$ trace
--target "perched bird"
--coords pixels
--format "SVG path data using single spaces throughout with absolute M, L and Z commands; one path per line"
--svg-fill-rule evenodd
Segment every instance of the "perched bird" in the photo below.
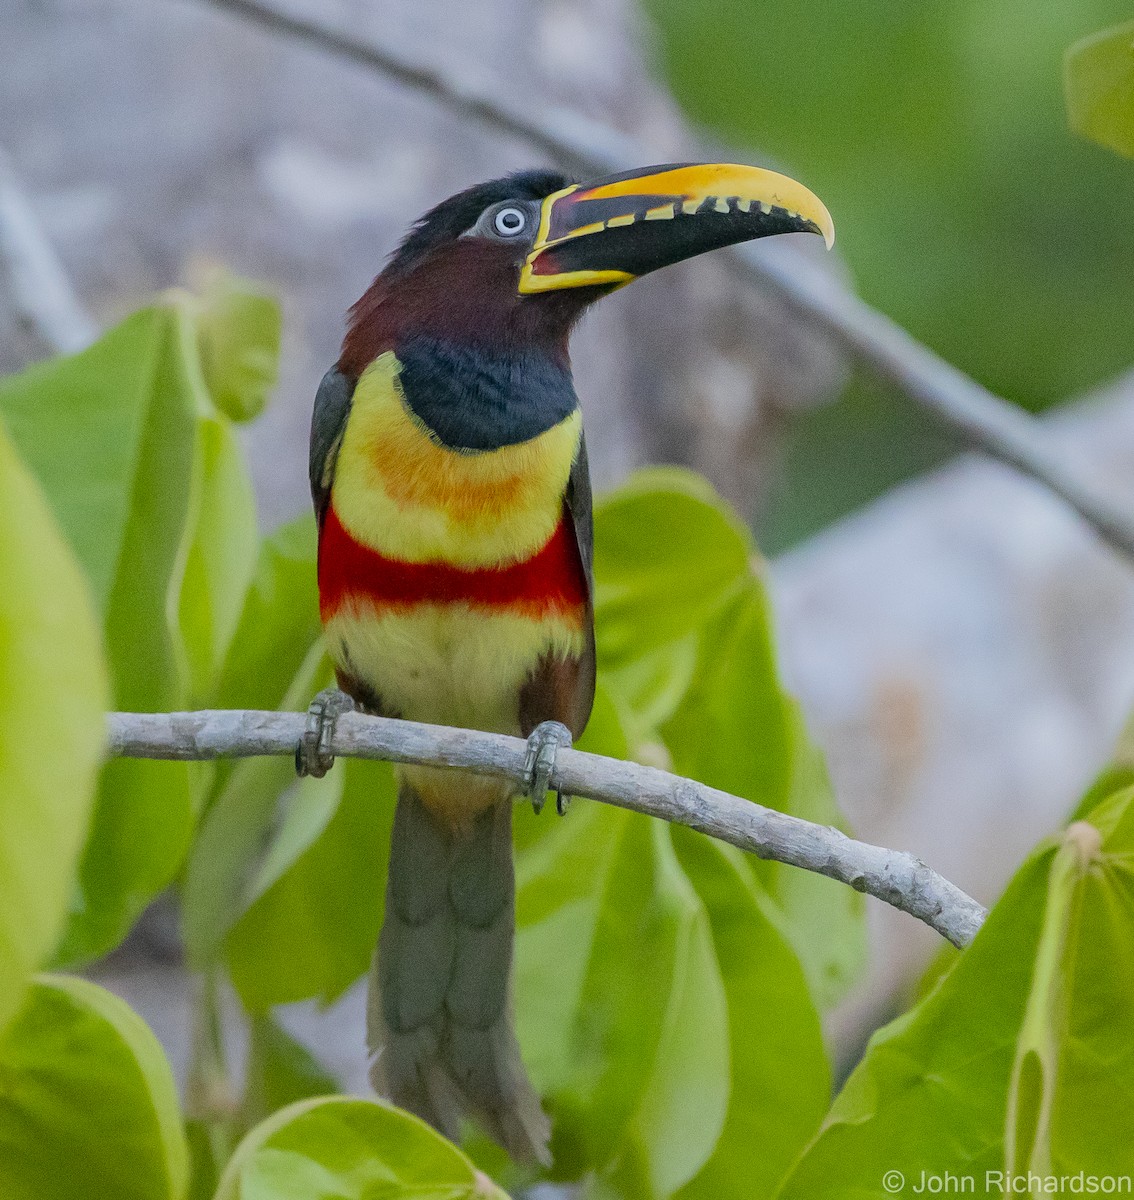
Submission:
M 581 185 L 551 172 L 529 171 L 475 186 L 439 204 L 417 222 L 351 313 L 340 359 L 319 384 L 312 425 L 309 478 L 319 527 L 318 586 L 326 643 L 341 690 L 316 697 L 296 762 L 302 774 L 326 771 L 334 719 L 352 705 L 375 714 L 528 737 L 531 798 L 539 811 L 558 747 L 581 735 L 591 710 L 595 678 L 591 494 L 581 416 L 568 357 L 568 334 L 589 304 L 642 274 L 714 248 L 772 234 L 808 231 L 834 239 L 828 211 L 806 188 L 779 174 L 747 166 L 682 164 L 654 167 Z M 549 1122 L 522 1065 L 511 1017 L 510 981 L 514 916 L 511 816 L 515 787 L 498 779 L 442 768 L 402 767 L 392 837 L 385 916 L 371 981 L 367 1030 L 375 1088 L 454 1138 L 462 1115 L 471 1113 L 518 1161 L 548 1161 Z

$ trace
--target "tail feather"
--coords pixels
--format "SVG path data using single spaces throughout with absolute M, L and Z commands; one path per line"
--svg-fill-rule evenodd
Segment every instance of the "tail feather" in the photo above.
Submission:
M 507 798 L 478 815 L 466 830 L 455 831 L 434 819 L 413 787 L 402 780 L 392 836 L 386 912 L 372 975 L 368 1015 L 368 1042 L 374 1058 L 371 1075 L 375 1088 L 455 1139 L 462 1111 L 474 1114 L 518 1161 L 547 1163 L 550 1126 L 524 1070 L 512 1023 L 510 979 L 514 925 L 514 884 L 511 837 L 511 801 Z
M 490 1135 L 520 1161 L 547 1165 L 551 1162 L 548 1147 L 550 1124 L 528 1079 L 521 1060 L 512 1025 L 511 1013 L 507 1009 L 490 1029 L 472 1029 L 454 1024 L 450 1029 L 446 1057 L 451 1071 L 458 1081 L 462 1092 Z

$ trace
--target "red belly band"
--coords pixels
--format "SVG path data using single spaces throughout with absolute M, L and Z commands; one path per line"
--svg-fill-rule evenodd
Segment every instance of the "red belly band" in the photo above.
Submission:
M 319 544 L 318 571 L 321 616 L 325 623 L 349 600 L 364 599 L 377 608 L 404 608 L 424 604 L 460 603 L 497 610 L 506 609 L 535 617 L 554 613 L 581 618 L 587 601 L 587 586 L 572 526 L 565 514 L 546 544 L 529 559 L 498 568 L 464 568 L 440 561 L 418 563 L 391 558 L 361 544 L 344 528 L 331 504 L 326 513 Z

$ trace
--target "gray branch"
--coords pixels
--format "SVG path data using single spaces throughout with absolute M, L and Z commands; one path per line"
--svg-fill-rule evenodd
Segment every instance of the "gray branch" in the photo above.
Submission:
M 72 353 L 87 347 L 98 335 L 98 328 L 75 294 L 65 271 L 43 229 L 6 153 L 0 149 L 0 264 L 7 276 L 7 284 L 16 312 L 44 345 L 55 353 Z
M 968 444 L 1030 476 L 1062 498 L 1106 543 L 1134 558 L 1134 521 L 1115 501 L 1080 478 L 1053 449 L 1048 431 L 1025 411 L 989 391 L 921 343 L 893 321 L 796 256 L 789 259 L 750 244 L 730 252 L 741 276 L 777 294 L 788 306 L 829 335 L 879 377 L 900 389 Z M 459 79 L 390 47 L 360 39 L 317 18 L 287 12 L 274 0 L 205 0 L 209 4 L 349 60 L 435 98 L 451 110 L 540 149 L 567 169 L 584 175 L 633 169 L 653 160 L 652 150 L 604 124 L 558 107 L 514 104 L 470 79 Z
M 834 828 L 817 825 L 658 769 L 568 749 L 560 750 L 549 786 L 571 795 L 585 797 L 689 827 L 754 854 L 828 876 L 875 897 L 923 921 L 959 948 L 969 945 L 985 918 L 985 910 L 973 899 L 911 854 L 855 841 Z M 293 754 L 306 725 L 306 714 L 259 711 L 216 710 L 186 713 L 154 714 L 113 713 L 109 718 L 109 751 L 112 756 L 177 760 L 193 760 Z M 348 713 L 337 720 L 332 746 L 334 755 L 412 764 L 454 767 L 503 777 L 523 787 L 526 742 L 512 737 Z

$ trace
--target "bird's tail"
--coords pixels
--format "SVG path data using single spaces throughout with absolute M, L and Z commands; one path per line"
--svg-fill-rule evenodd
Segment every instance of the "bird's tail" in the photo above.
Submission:
M 453 830 L 432 815 L 412 785 L 402 779 L 393 827 L 385 916 L 371 977 L 368 1007 L 368 1044 L 374 1058 L 370 1074 L 375 1089 L 456 1140 L 462 1113 L 474 1114 L 517 1161 L 548 1164 L 550 1125 L 524 1069 L 513 1027 L 510 980 L 514 926 L 514 879 L 511 828 L 512 799 L 506 798 L 480 813 L 465 829 Z

